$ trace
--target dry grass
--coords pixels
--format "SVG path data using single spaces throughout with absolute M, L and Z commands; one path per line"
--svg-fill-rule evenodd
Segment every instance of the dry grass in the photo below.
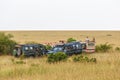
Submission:
M 0 56 L 0 80 L 120 80 L 120 75 L 119 77 L 120 71 L 120 53 L 116 52 L 113 52 L 109 53 L 102 53 L 84 54 L 84 55 L 89 57 L 93 57 L 97 58 L 97 63 L 76 63 L 71 60 L 71 58 L 66 62 L 64 62 L 56 64 L 50 64 L 46 63 L 46 58 L 37 58 L 33 59 L 33 58 L 24 59 L 25 64 L 16 64 L 15 61 L 19 61 L 20 59 L 12 57 L 13 56 Z M 70 37 L 76 38 L 78 40 L 84 40 L 86 36 L 89 36 L 91 40 L 93 36 L 94 38 L 95 36 L 97 43 L 98 44 L 108 42 L 112 44 L 114 44 L 114 46 L 120 46 L 120 31 L 97 31 L 70 31 L 54 31 L 56 32 L 50 31 L 28 31 L 30 32 L 23 31 L 19 32 L 15 31 L 12 32 L 8 31 L 5 33 L 10 33 L 14 35 L 14 40 L 15 40 L 21 43 L 25 43 L 27 41 L 33 41 L 42 43 L 45 42 L 52 42 L 60 40 L 60 39 L 65 40 Z
M 120 37 L 119 38 L 120 34 L 120 31 L 5 31 L 7 35 L 9 33 L 14 35 L 14 38 L 13 39 L 20 43 L 24 43 L 29 41 L 33 41 L 41 43 L 48 42 L 58 42 L 60 40 L 66 40 L 71 37 L 75 38 L 75 39 L 84 41 L 87 35 L 91 40 L 94 36 L 96 39 L 96 44 L 104 43 L 108 42 L 117 46 L 120 46 L 120 41 L 119 43 Z
M 119 77 L 120 71 L 120 54 L 118 53 L 97 53 L 93 54 L 88 54 L 84 56 L 92 57 L 96 57 L 97 59 L 97 63 L 76 63 L 72 61 L 68 60 L 67 62 L 64 62 L 56 64 L 50 64 L 46 63 L 46 58 L 39 58 L 34 59 L 32 58 L 22 60 L 27 63 L 25 64 L 17 64 L 13 62 L 13 58 L 15 62 L 16 61 L 19 61 L 19 59 L 9 56 L 1 56 L 0 59 L 0 80 L 120 80 L 120 75 Z

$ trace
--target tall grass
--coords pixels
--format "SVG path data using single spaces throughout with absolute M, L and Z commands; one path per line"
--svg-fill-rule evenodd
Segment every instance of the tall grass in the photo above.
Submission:
M 119 73 L 120 75 L 120 54 L 114 53 L 106 54 L 97 53 L 89 55 L 84 55 L 90 58 L 94 57 L 97 58 L 97 62 L 96 64 L 90 63 L 76 63 L 72 61 L 63 62 L 56 64 L 50 64 L 46 62 L 47 58 L 28 58 L 23 60 L 26 64 L 16 64 L 12 62 L 12 59 L 14 59 L 14 62 L 21 60 L 19 58 L 15 58 L 10 56 L 1 56 L 0 59 L 1 63 L 0 64 L 0 80 L 119 80 L 120 78 Z M 70 56 L 69 61 L 71 58 Z
M 102 52 L 90 54 L 82 54 L 90 58 L 94 57 L 97 59 L 97 63 L 96 64 L 90 63 L 76 63 L 72 61 L 72 58 L 69 58 L 67 62 L 63 62 L 56 64 L 50 64 L 46 62 L 47 58 L 43 57 L 44 58 L 33 58 L 23 59 L 21 60 L 26 64 L 22 64 L 22 62 L 19 65 L 19 61 L 21 61 L 19 58 L 15 58 L 10 56 L 0 56 L 0 80 L 120 80 L 120 54 L 117 53 L 119 52 L 110 53 L 109 53 L 109 51 L 105 52 L 109 54 L 101 54 Z M 9 34 L 9 33 L 14 35 L 13 41 L 14 40 L 18 41 L 16 42 L 24 43 L 27 41 L 31 41 L 31 40 L 39 43 L 50 42 L 54 42 L 58 41 L 62 39 L 65 40 L 70 37 L 74 37 L 75 39 L 84 41 L 86 36 L 89 36 L 90 38 L 94 36 L 96 39 L 96 43 L 97 45 L 102 44 L 105 42 L 107 42 L 115 44 L 115 48 L 117 46 L 119 46 L 120 42 L 120 36 L 119 38 L 120 32 L 120 31 L 78 31 L 27 31 L 29 32 L 24 31 L 18 32 L 20 31 L 9 31 L 5 32 Z M 110 34 L 113 36 L 108 35 L 107 37 L 106 34 Z M 18 61 L 18 63 L 15 62 Z M 26 35 L 28 36 L 25 36 Z

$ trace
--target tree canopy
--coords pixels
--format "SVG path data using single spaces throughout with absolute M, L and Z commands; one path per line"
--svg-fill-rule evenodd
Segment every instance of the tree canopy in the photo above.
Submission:
M 5 33 L 1 32 L 0 33 L 0 53 L 3 54 L 8 54 L 12 53 L 13 49 L 16 44 L 16 42 L 10 38 L 13 38 L 13 35 L 9 34 L 6 35 Z

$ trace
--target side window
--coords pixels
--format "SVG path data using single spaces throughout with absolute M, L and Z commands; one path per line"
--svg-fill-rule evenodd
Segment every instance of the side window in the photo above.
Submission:
M 79 45 L 77 43 L 76 45 L 76 49 L 79 49 Z
M 86 44 L 82 44 L 82 49 L 86 49 Z
M 88 43 L 88 46 L 94 46 L 94 43 Z
M 33 50 L 33 47 L 32 46 L 28 47 L 31 49 L 29 50 Z
M 25 50 L 29 50 L 28 49 L 27 45 L 26 47 L 24 47 Z
M 76 45 L 73 45 L 73 49 L 76 49 Z

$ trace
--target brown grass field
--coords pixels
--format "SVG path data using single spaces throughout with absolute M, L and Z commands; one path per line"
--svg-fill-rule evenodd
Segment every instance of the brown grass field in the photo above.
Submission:
M 120 80 L 120 52 L 114 51 L 111 52 L 107 53 L 100 53 L 82 54 L 83 55 L 89 57 L 94 57 L 97 59 L 97 63 L 76 63 L 72 61 L 72 57 L 71 57 L 66 61 L 68 62 L 63 62 L 55 64 L 48 64 L 46 61 L 47 58 L 46 57 L 36 58 L 27 58 L 22 60 L 26 63 L 24 64 L 16 64 L 15 61 L 20 61 L 20 59 L 19 58 L 15 58 L 12 56 L 0 56 L 0 80 Z M 117 46 L 120 47 L 120 31 L 4 31 L 7 35 L 8 33 L 13 34 L 14 38 L 13 39 L 20 43 L 23 43 L 31 41 L 42 43 L 47 42 L 57 42 L 60 40 L 65 40 L 71 37 L 75 38 L 75 39 L 84 41 L 87 35 L 91 40 L 94 36 L 96 39 L 96 44 L 106 43 L 107 42 L 111 44 L 115 47 Z
M 114 45 L 119 46 L 120 46 L 120 36 L 119 38 L 120 34 L 120 31 L 4 31 L 7 35 L 8 33 L 12 34 L 14 37 L 13 39 L 20 43 L 23 43 L 31 41 L 42 43 L 49 42 L 58 42 L 60 40 L 67 40 L 67 39 L 72 37 L 73 38 L 77 39 L 78 41 L 80 40 L 84 41 L 87 35 L 91 40 L 94 36 L 96 39 L 96 44 L 105 43 L 107 42 Z

